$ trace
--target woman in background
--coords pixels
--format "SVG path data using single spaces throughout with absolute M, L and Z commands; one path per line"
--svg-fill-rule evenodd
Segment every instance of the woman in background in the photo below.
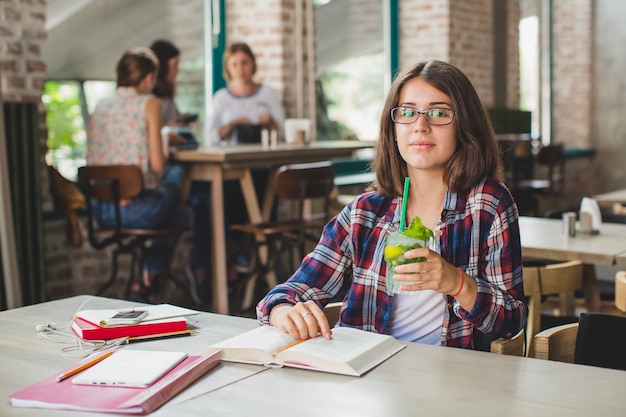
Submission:
M 227 87 L 221 89 L 214 93 L 211 118 L 209 125 L 215 142 L 239 143 L 236 129 L 237 125 L 253 124 L 264 126 L 271 130 L 277 130 L 279 134 L 282 130 L 285 116 L 284 111 L 274 91 L 268 86 L 253 80 L 257 70 L 256 59 L 250 47 L 245 43 L 238 42 L 229 46 L 223 55 L 223 76 L 228 83 Z
M 151 93 L 157 77 L 158 59 L 150 48 L 136 47 L 125 52 L 117 64 L 117 87 L 115 94 L 99 102 L 90 120 L 88 130 L 87 165 L 106 165 L 123 164 L 140 166 L 144 180 L 144 190 L 136 197 L 121 206 L 123 228 L 151 228 L 184 225 L 189 224 L 189 212 L 179 204 L 180 194 L 177 184 L 161 181 L 160 176 L 168 162 L 161 138 L 162 116 L 160 103 Z M 158 276 L 166 271 L 180 235 L 155 239 L 146 254 L 146 261 L 140 282 L 133 285 L 133 297 L 142 301 L 150 301 Z M 94 201 L 94 214 L 100 227 L 114 227 L 114 203 Z
M 223 76 L 228 83 L 227 87 L 220 89 L 213 95 L 212 112 L 209 123 L 211 135 L 214 144 L 236 144 L 240 142 L 237 132 L 238 125 L 254 125 L 276 131 L 280 136 L 284 122 L 284 111 L 275 92 L 268 86 L 253 80 L 257 70 L 256 58 L 247 43 L 238 42 L 230 45 L 223 54 Z M 246 207 L 237 181 L 227 181 L 224 185 L 224 193 L 227 204 L 226 234 L 229 245 L 229 262 L 235 266 L 229 274 L 231 280 L 236 279 L 236 271 L 246 272 L 250 265 L 249 257 L 244 254 L 240 239 L 232 235 L 229 229 L 230 223 L 243 223 L 248 221 Z M 252 173 L 254 180 L 257 197 L 262 200 L 269 174 L 267 169 L 253 169 Z
M 176 91 L 176 79 L 179 73 L 180 55 L 180 51 L 175 45 L 168 41 L 164 40 L 157 40 L 152 43 L 150 47 L 154 52 L 159 60 L 159 67 L 156 82 L 152 92 L 161 102 L 163 123 L 165 125 L 180 125 L 182 122 L 179 111 L 175 103 L 174 98 Z
M 209 298 L 209 268 L 210 226 L 208 214 L 210 210 L 209 199 L 209 182 L 193 181 L 190 188 L 188 204 L 192 207 L 193 211 L 192 244 L 193 244 L 191 266 L 185 270 L 190 283 L 191 294 L 195 303 L 199 305 L 207 305 Z M 178 48 L 170 42 L 165 40 L 155 40 L 149 48 L 155 53 L 159 60 L 159 68 L 156 82 L 152 91 L 161 103 L 163 125 L 172 126 L 185 126 L 186 124 L 177 107 L 174 98 L 176 87 L 176 79 L 179 72 L 180 52 Z M 166 168 L 165 177 L 171 181 L 180 183 L 182 168 L 179 164 L 170 163 Z M 176 141 L 179 135 L 169 131 L 169 141 Z

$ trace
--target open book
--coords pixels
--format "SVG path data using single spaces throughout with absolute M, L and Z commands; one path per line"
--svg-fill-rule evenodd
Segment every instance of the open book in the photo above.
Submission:
M 402 343 L 390 336 L 360 330 L 346 327 L 336 327 L 332 329 L 332 339 L 328 340 L 320 336 L 316 338 L 306 340 L 295 344 L 293 338 L 289 335 L 272 326 L 266 326 L 259 327 L 247 332 L 211 346 L 211 349 L 221 349 L 223 360 L 227 361 L 249 363 L 270 366 L 286 366 L 347 375 L 359 376 L 381 363 L 405 347 Z

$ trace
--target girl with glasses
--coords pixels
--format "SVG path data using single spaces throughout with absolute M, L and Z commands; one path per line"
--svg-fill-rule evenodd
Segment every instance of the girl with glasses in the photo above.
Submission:
M 457 67 L 439 61 L 417 63 L 400 73 L 393 82 L 381 117 L 373 167 L 376 177 L 371 190 L 357 197 L 326 225 L 316 248 L 304 258 L 300 267 L 288 280 L 272 289 L 257 305 L 257 316 L 263 324 L 273 325 L 299 339 L 320 335 L 330 338 L 332 331 L 322 309 L 346 287 L 338 325 L 389 334 L 399 339 L 428 344 L 487 350 L 489 339 L 515 335 L 524 326 L 527 313 L 522 284 L 522 261 L 517 208 L 509 191 L 498 178 L 501 169 L 497 143 L 489 119 L 471 82 Z M 419 262 L 395 266 L 395 279 L 403 283 L 401 295 L 386 291 L 387 264 L 384 259 L 385 238 L 391 226 L 406 217 L 407 226 L 416 216 L 433 232 L 434 238 L 430 248 L 416 248 L 404 253 L 407 259 L 421 258 Z M 401 214 L 405 178 L 410 178 L 405 217 Z

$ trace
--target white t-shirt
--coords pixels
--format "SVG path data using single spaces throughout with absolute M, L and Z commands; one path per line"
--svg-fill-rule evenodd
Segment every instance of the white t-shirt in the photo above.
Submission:
M 391 335 L 396 339 L 420 343 L 435 345 L 441 345 L 442 327 L 445 309 L 447 300 L 445 295 L 432 290 L 422 290 L 410 295 L 396 294 L 393 298 L 392 311 L 390 320 L 387 329 L 387 333 Z
M 283 108 L 278 99 L 273 89 L 265 85 L 261 84 L 258 90 L 254 93 L 248 96 L 234 96 L 226 87 L 219 90 L 213 95 L 212 112 L 210 117 L 209 126 L 212 144 L 218 144 L 220 140 L 217 132 L 219 128 L 241 117 L 247 117 L 251 119 L 253 123 L 256 123 L 260 114 L 269 112 L 270 116 L 279 128 L 279 136 L 283 127 L 285 117 Z M 233 131 L 223 142 L 230 143 L 237 143 L 236 132 Z

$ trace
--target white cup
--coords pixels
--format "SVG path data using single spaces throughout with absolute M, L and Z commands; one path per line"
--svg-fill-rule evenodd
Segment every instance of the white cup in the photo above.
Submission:
M 310 143 L 311 140 L 310 135 L 310 125 L 311 123 L 309 119 L 286 119 L 284 125 L 285 142 L 288 144 L 301 144 Z

